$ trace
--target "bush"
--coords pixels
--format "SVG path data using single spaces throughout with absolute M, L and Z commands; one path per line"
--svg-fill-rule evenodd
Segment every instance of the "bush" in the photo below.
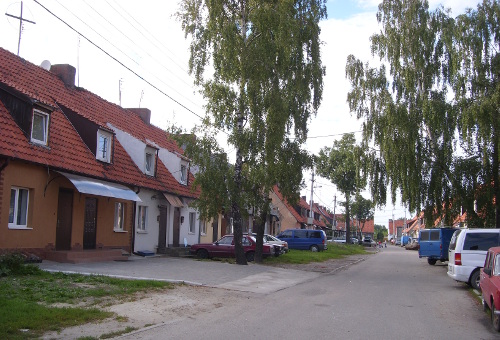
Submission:
M 0 276 L 21 275 L 37 274 L 41 271 L 38 267 L 31 264 L 26 264 L 28 256 L 20 253 L 11 253 L 7 254 L 0 255 Z

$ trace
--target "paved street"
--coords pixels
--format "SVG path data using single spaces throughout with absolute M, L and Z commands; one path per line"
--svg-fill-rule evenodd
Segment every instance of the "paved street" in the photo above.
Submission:
M 195 338 L 214 339 L 254 338 L 259 339 L 279 338 L 298 339 L 380 339 L 408 337 L 412 339 L 498 339 L 498 335 L 492 331 L 487 315 L 482 312 L 480 304 L 469 293 L 465 285 L 454 282 L 446 276 L 446 269 L 444 265 L 429 266 L 425 259 L 419 259 L 417 253 L 398 247 L 391 246 L 359 263 L 331 274 L 321 274 L 316 277 L 271 293 L 256 293 L 236 303 L 179 320 L 166 320 L 164 324 L 121 337 L 125 339 Z

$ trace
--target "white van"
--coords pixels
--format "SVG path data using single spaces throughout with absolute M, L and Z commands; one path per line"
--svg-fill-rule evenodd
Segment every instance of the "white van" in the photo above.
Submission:
M 449 258 L 447 275 L 457 281 L 466 282 L 475 289 L 479 289 L 480 268 L 484 266 L 486 256 L 489 248 L 499 246 L 500 244 L 500 229 L 459 229 L 453 235 L 449 247 Z

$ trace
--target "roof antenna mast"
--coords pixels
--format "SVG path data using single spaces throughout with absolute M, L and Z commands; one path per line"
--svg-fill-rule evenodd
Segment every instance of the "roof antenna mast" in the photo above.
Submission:
M 18 47 L 17 56 L 19 56 L 20 50 L 21 37 L 23 28 L 23 22 L 25 21 L 29 23 L 36 24 L 35 22 L 27 19 L 23 18 L 23 1 L 21 1 L 21 7 L 20 16 L 16 16 L 8 13 L 5 13 L 5 15 L 19 20 L 19 32 Z

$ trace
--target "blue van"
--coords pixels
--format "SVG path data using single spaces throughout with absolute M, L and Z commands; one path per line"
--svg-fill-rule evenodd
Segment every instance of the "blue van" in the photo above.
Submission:
M 420 231 L 419 242 L 419 258 L 426 257 L 429 264 L 434 265 L 438 260 L 443 262 L 448 260 L 448 251 L 451 239 L 453 234 L 458 228 L 436 228 L 434 229 L 425 229 Z
M 326 235 L 323 230 L 294 229 L 287 229 L 280 233 L 277 238 L 288 243 L 289 249 L 312 250 L 311 251 L 315 252 L 327 249 Z

